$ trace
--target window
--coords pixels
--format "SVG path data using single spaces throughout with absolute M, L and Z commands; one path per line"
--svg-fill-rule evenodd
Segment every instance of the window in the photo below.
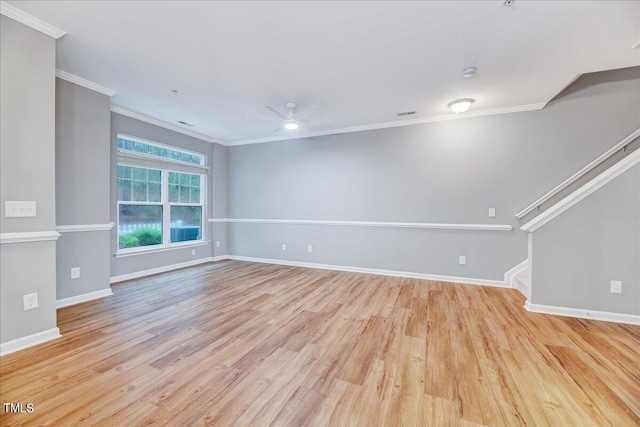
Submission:
M 118 151 L 117 180 L 118 196 L 118 236 L 119 252 L 136 252 L 156 248 L 167 247 L 203 240 L 204 218 L 204 199 L 207 171 L 204 155 L 158 144 L 119 134 L 117 139 Z

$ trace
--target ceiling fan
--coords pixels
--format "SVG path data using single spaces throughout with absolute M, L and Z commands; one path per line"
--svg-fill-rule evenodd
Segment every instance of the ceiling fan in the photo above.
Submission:
M 272 106 L 266 105 L 265 108 L 266 108 L 280 118 L 280 120 L 253 120 L 259 122 L 269 122 L 282 123 L 284 128 L 288 130 L 294 130 L 299 128 L 301 124 L 316 123 L 325 123 L 327 122 L 316 120 L 311 120 L 307 119 L 309 113 L 318 107 L 315 105 L 310 106 L 295 114 L 294 111 L 297 107 L 297 103 L 289 102 L 285 106 L 288 111 L 287 113 L 282 113 Z M 279 128 L 274 131 L 274 133 L 282 130 Z

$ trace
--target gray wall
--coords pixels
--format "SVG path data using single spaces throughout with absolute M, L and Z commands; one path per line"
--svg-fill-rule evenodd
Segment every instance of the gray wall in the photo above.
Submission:
M 224 186 L 224 169 L 217 171 L 217 164 L 212 161 L 219 153 L 224 162 L 224 147 L 206 142 L 195 138 L 115 113 L 111 113 L 111 191 L 110 195 L 111 207 L 111 221 L 116 223 L 117 217 L 117 134 L 121 133 L 205 154 L 207 155 L 207 165 L 211 168 L 208 185 L 205 218 L 210 218 L 213 212 L 213 202 L 220 203 L 220 212 L 225 212 L 224 201 L 226 197 L 224 189 L 217 190 L 217 182 Z M 212 257 L 214 253 L 211 243 L 205 246 L 177 248 L 161 252 L 142 254 L 117 258 L 111 256 L 111 273 L 112 277 L 199 259 Z M 214 241 L 212 224 L 205 222 L 205 232 L 203 233 L 205 240 Z M 113 255 L 117 250 L 117 231 L 115 227 L 111 233 L 111 251 Z M 192 255 L 192 249 L 196 249 L 196 254 Z M 210 174 L 212 168 L 215 175 Z
M 110 220 L 110 97 L 57 78 L 56 83 L 56 212 L 58 225 L 107 224 Z M 110 254 L 109 231 L 91 231 L 75 233 L 63 233 L 57 243 L 57 299 L 63 299 L 109 288 Z M 70 279 L 71 267 L 80 267 L 80 278 Z
M 554 219 L 533 233 L 532 303 L 581 309 L 640 315 L 640 166 L 637 165 Z M 622 280 L 624 291 L 620 294 L 610 293 L 610 280 Z
M 232 218 L 252 218 L 512 224 L 516 232 L 473 232 L 430 230 L 384 230 L 363 228 L 234 224 L 228 226 L 230 254 L 235 255 L 292 260 L 486 279 L 502 279 L 504 272 L 527 258 L 526 234 L 517 230 L 521 224 L 513 217 L 516 213 L 618 142 L 640 126 L 640 68 L 584 76 L 577 88 L 565 92 L 543 110 L 290 141 L 232 147 L 228 151 L 228 215 Z M 487 218 L 488 207 L 497 208 L 497 218 Z M 457 264 L 459 254 L 467 256 L 467 265 Z M 312 254 L 305 253 L 307 244 L 315 246 Z M 279 250 L 282 243 L 288 244 L 287 252 Z
M 209 218 L 226 218 L 227 216 L 227 155 L 228 148 L 218 144 L 213 144 L 213 181 L 211 186 L 213 189 L 213 213 L 209 215 Z M 227 223 L 213 223 L 213 229 L 212 245 L 213 249 L 213 256 L 223 256 L 228 254 Z M 220 247 L 216 247 L 216 242 L 220 242 Z
M 2 211 L 0 226 L 2 233 L 19 232 L 53 231 L 55 227 L 55 39 L 1 15 L 0 20 L 0 134 L 0 199 Z M 56 281 L 55 265 L 56 247 L 54 241 L 14 244 L 3 244 L 0 250 L 0 342 L 6 342 L 56 327 L 55 295 Z M 37 201 L 37 218 L 7 218 L 3 215 L 6 200 Z M 23 311 L 22 295 L 38 292 L 39 307 L 29 311 Z

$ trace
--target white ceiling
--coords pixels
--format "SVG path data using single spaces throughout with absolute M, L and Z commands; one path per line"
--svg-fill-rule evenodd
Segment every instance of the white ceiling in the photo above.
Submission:
M 577 76 L 589 72 L 640 65 L 640 49 L 631 49 L 640 39 L 640 2 L 636 1 L 517 1 L 508 9 L 501 1 L 357 2 L 289 2 L 71 1 L 12 1 L 6 2 L 67 32 L 57 43 L 57 68 L 117 91 L 112 104 L 173 124 L 182 120 L 196 125 L 188 130 L 230 142 L 272 137 L 277 123 L 256 123 L 248 120 L 271 120 L 276 117 L 263 107 L 270 104 L 282 111 L 286 102 L 292 101 L 303 107 L 318 105 L 311 118 L 332 122 L 295 131 L 294 135 L 399 121 L 398 112 L 417 110 L 418 114 L 405 120 L 426 119 L 451 113 L 446 105 L 456 98 L 476 98 L 471 112 L 540 108 Z M 467 66 L 478 66 L 477 76 L 465 80 L 461 71 Z M 283 130 L 274 135 L 287 138 L 293 133 Z

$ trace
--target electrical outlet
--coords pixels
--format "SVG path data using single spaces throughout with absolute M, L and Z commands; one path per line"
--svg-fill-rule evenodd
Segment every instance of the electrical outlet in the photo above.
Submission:
M 466 264 L 466 256 L 459 256 L 459 264 L 464 265 Z
M 622 281 L 612 280 L 610 284 L 610 292 L 613 293 L 622 293 Z
M 24 311 L 34 309 L 38 307 L 38 297 L 37 293 L 31 293 L 33 294 L 24 295 L 23 297 L 23 301 Z
M 75 268 L 71 268 L 70 277 L 72 279 L 76 279 L 80 277 L 80 267 L 73 267 Z
M 492 218 L 496 217 L 496 209 L 494 208 L 489 208 L 488 211 L 488 216 Z
M 282 246 L 281 247 L 283 251 L 286 251 L 286 244 L 282 244 Z
M 191 253 L 192 255 L 196 255 L 196 250 L 194 249 L 192 249 Z
M 308 253 L 312 253 L 313 252 L 313 248 L 312 245 L 308 245 L 307 250 Z
M 220 241 L 216 241 L 216 246 L 218 249 L 221 245 L 221 242 Z

